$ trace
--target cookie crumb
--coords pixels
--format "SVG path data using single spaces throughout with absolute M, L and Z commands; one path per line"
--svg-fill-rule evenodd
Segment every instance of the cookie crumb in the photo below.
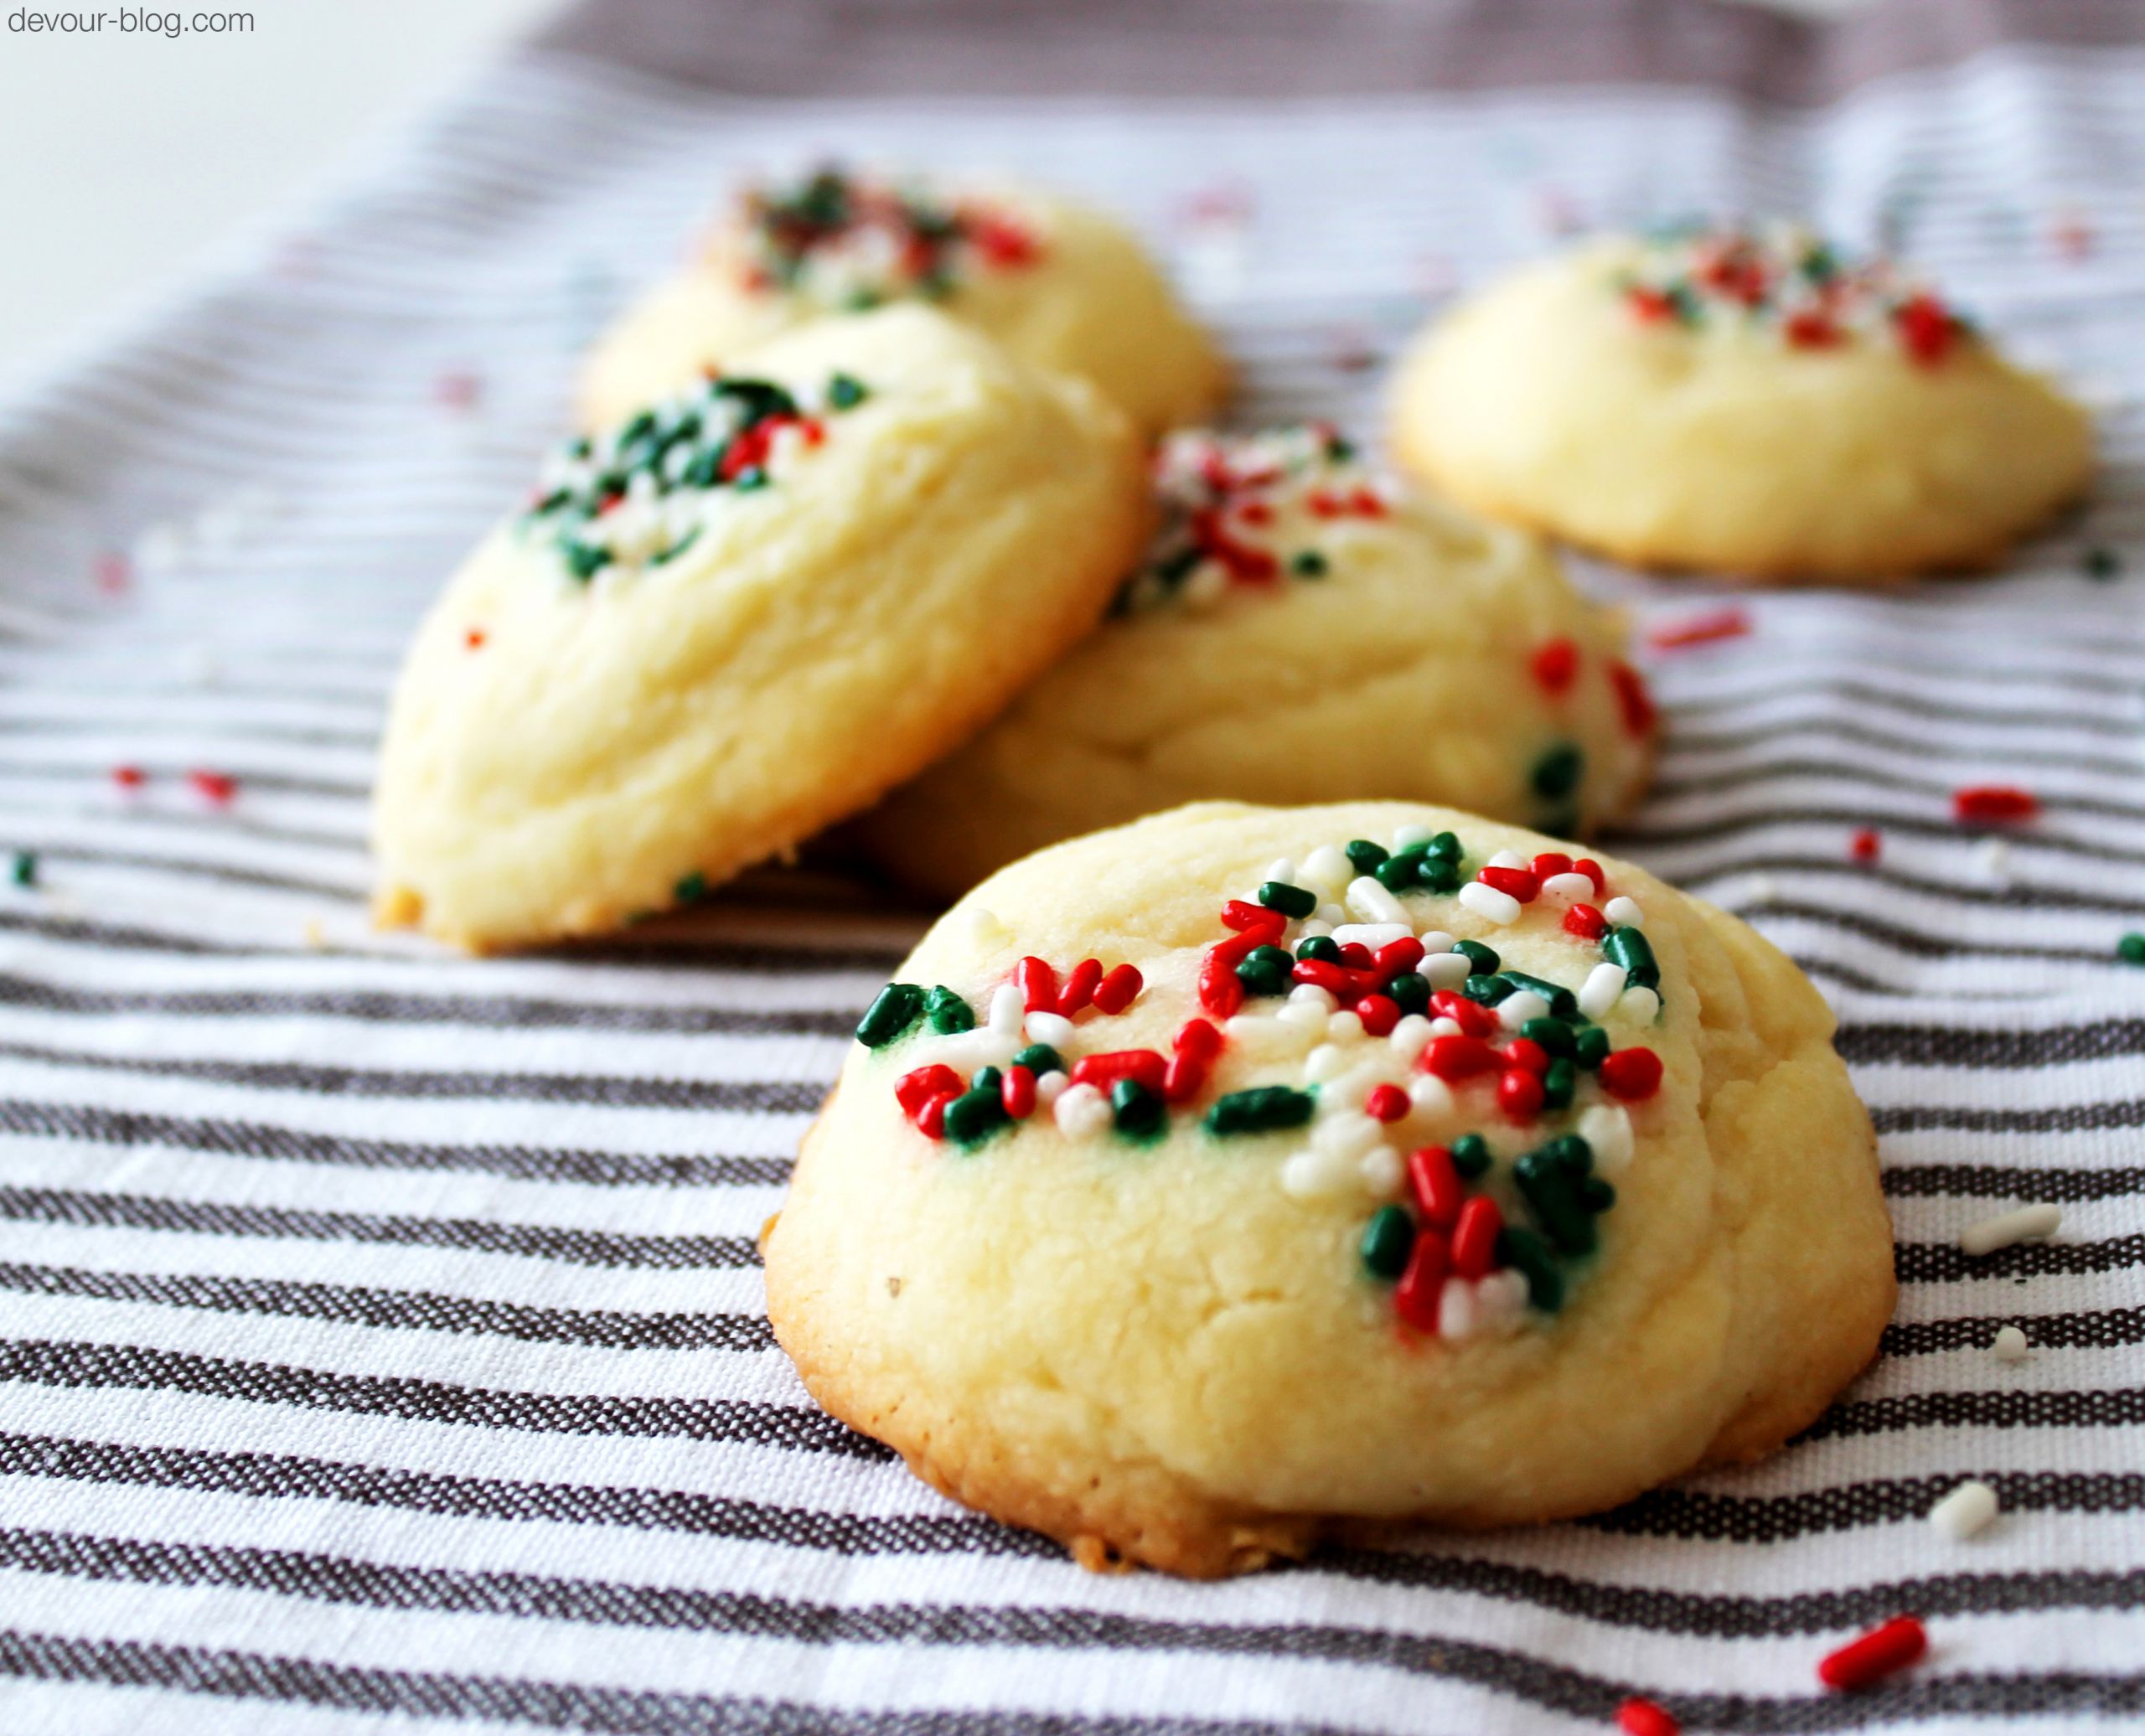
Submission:
M 886 1281 L 886 1292 L 891 1298 L 897 1298 L 901 1294 L 903 1285 L 903 1279 L 898 1276 L 889 1276 Z

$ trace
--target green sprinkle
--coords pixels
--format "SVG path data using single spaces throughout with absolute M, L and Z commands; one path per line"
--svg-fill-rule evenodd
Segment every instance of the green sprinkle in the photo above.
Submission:
M 1360 1243 L 1360 1253 L 1364 1266 L 1372 1276 L 1385 1280 L 1397 1279 L 1405 1270 L 1412 1251 L 1415 1232 L 1412 1217 L 1403 1207 L 1390 1203 L 1378 1210 L 1367 1222 Z
M 27 888 L 35 886 L 38 877 L 39 859 L 34 852 L 25 850 L 13 852 L 11 866 L 11 879 L 16 886 Z
M 1349 842 L 1344 848 L 1344 854 L 1357 876 L 1373 875 L 1379 865 L 1387 860 L 1390 853 L 1385 848 L 1369 840 L 1357 839 Z
M 1577 1078 L 1577 1069 L 1573 1061 L 1566 1057 L 1552 1060 L 1543 1077 L 1544 1108 L 1550 1110 L 1561 1110 L 1569 1107 L 1573 1100 Z
M 695 525 L 677 541 L 669 545 L 654 556 L 652 564 L 659 566 L 666 564 L 684 553 L 695 543 L 701 535 L 703 527 Z
M 1595 1162 L 1591 1144 L 1577 1134 L 1566 1134 L 1548 1140 L 1542 1149 L 1552 1160 L 1574 1176 L 1583 1176 L 1591 1172 Z
M 1316 1102 L 1312 1093 L 1284 1086 L 1267 1086 L 1228 1093 L 1218 1098 L 1209 1109 L 1202 1123 L 1209 1133 L 1222 1136 L 1269 1132 L 1302 1126 L 1310 1120 Z
M 1166 1106 L 1160 1099 L 1134 1079 L 1120 1078 L 1112 1086 L 1109 1095 L 1116 1129 L 1122 1134 L 1136 1136 L 1149 1135 L 1160 1129 L 1166 1118 Z
M 1430 855 L 1458 863 L 1464 853 L 1461 844 L 1456 834 L 1447 829 L 1436 834 L 1424 846 Z
M 1567 741 L 1552 747 L 1537 761 L 1529 776 L 1535 793 L 1545 800 L 1562 800 L 1576 790 L 1584 772 L 1584 759 L 1580 747 Z
M 837 372 L 829 380 L 826 397 L 830 407 L 837 411 L 845 411 L 861 404 L 870 394 L 861 381 L 848 374 Z
M 1574 1059 L 1579 1067 L 1589 1071 L 1596 1069 L 1610 1051 L 1610 1043 L 1607 1031 L 1598 1026 L 1589 1026 L 1578 1032 L 1575 1041 Z
M 1520 1227 L 1508 1226 L 1497 1236 L 1496 1253 L 1500 1263 L 1518 1269 L 1527 1282 L 1530 1305 L 1546 1312 L 1556 1312 L 1564 1300 L 1564 1282 L 1554 1256 L 1546 1243 L 1533 1232 Z
M 1467 999 L 1486 1006 L 1496 1006 L 1515 992 L 1515 984 L 1507 977 L 1478 973 L 1470 975 L 1460 985 L 1460 993 Z
M 1420 885 L 1422 874 L 1429 860 L 1424 851 L 1415 849 L 1397 854 L 1379 863 L 1370 873 L 1388 891 L 1399 893 L 1414 890 Z
M 1354 457 L 1356 452 L 1354 445 L 1345 437 L 1335 434 L 1328 437 L 1326 447 L 1327 458 L 1334 462 L 1347 462 Z
M 1387 984 L 1384 992 L 1400 1009 L 1403 1015 L 1424 1012 L 1427 1008 L 1432 991 L 1429 979 L 1419 973 L 1411 972 L 1397 975 Z
M 733 479 L 731 487 L 739 493 L 756 491 L 767 486 L 769 479 L 764 467 L 754 465 L 741 469 Z
M 1640 929 L 1630 926 L 1615 928 L 1600 943 L 1604 958 L 1626 969 L 1629 986 L 1657 989 L 1662 977 L 1649 942 Z
M 943 1035 L 960 1034 L 974 1029 L 976 1021 L 974 1011 L 964 998 L 944 985 L 938 985 L 930 990 L 924 1001 L 926 1015 L 933 1031 Z
M 1025 1067 L 1037 1077 L 1053 1071 L 1066 1071 L 1065 1064 L 1060 1053 L 1047 1043 L 1032 1043 L 1021 1049 L 1012 1057 L 1012 1065 Z
M 1598 1176 L 1589 1176 L 1582 1182 L 1580 1189 L 1583 1200 L 1589 1210 L 1598 1214 L 1613 1207 L 1617 1195 L 1612 1185 Z
M 1501 969 L 1502 958 L 1492 948 L 1478 942 L 1469 940 L 1460 940 L 1455 943 L 1454 950 L 1468 958 L 1475 974 L 1495 974 Z
M 1575 1052 L 1576 1039 L 1569 1025 L 1562 1018 L 1553 1016 L 1538 1016 L 1524 1021 L 1520 1029 L 1520 1036 L 1537 1044 L 1553 1058 L 1570 1059 Z
M 958 1144 L 969 1147 L 985 1139 L 1009 1120 L 1003 1103 L 995 1068 L 985 1068 L 978 1072 L 969 1090 L 946 1106 L 943 1125 L 946 1137 Z
M 693 871 L 680 877 L 674 887 L 674 900 L 680 904 L 695 904 L 706 896 L 709 889 L 706 876 L 700 871 Z
M 585 582 L 592 579 L 598 571 L 614 558 L 607 548 L 571 540 L 561 545 L 561 550 L 567 569 L 573 577 Z
M 1293 919 L 1308 918 L 1317 909 L 1317 896 L 1308 890 L 1286 882 L 1269 881 L 1262 884 L 1258 896 L 1260 904 Z
M 1485 1136 L 1478 1133 L 1469 1133 L 1454 1140 L 1449 1150 L 1455 1169 L 1463 1179 L 1476 1180 L 1488 1170 L 1492 1160 Z
M 1290 564 L 1292 572 L 1300 577 L 1310 578 L 1321 578 L 1328 574 L 1329 567 L 1326 557 L 1318 550 L 1305 550 L 1294 555 Z
M 1459 890 L 1463 876 L 1461 868 L 1456 860 L 1431 855 L 1425 859 L 1418 871 L 1418 882 L 1425 888 L 1438 894 L 1450 894 Z
M 1275 996 L 1285 992 L 1291 981 L 1293 960 L 1285 950 L 1276 946 L 1264 945 L 1255 948 L 1237 964 L 1235 974 L 1248 995 L 1257 996 Z
M 1341 960 L 1341 950 L 1339 943 L 1328 936 L 1310 936 L 1299 943 L 1295 954 L 1297 959 L 1321 961 L 1338 964 Z
M 856 1039 L 868 1048 L 877 1050 L 887 1046 L 905 1034 L 923 1013 L 925 1000 L 923 990 L 917 985 L 895 981 L 886 985 L 876 997 L 856 1030 Z
M 1577 1172 L 1564 1152 L 1553 1144 L 1522 1155 L 1513 1165 L 1513 1181 L 1543 1231 L 1558 1248 L 1572 1255 L 1592 1253 L 1597 1242 L 1594 1217 L 1580 1192 L 1584 1172 Z M 1590 1163 L 1590 1153 L 1584 1160 Z
M 2117 943 L 2117 956 L 2125 962 L 2134 964 L 2145 964 L 2145 933 L 2132 932 L 2123 935 Z
M 1568 1020 L 1579 1011 L 1574 991 L 1548 980 L 1525 973 L 1507 969 L 1502 972 L 1503 979 L 1517 989 L 1527 989 L 1540 995 L 1549 1002 L 1551 1015 L 1559 1020 Z
M 2101 581 L 2111 580 L 2120 575 L 2122 565 L 2120 557 L 2114 550 L 2101 545 L 2095 545 L 2086 550 L 2083 560 L 2084 570 L 2090 577 Z

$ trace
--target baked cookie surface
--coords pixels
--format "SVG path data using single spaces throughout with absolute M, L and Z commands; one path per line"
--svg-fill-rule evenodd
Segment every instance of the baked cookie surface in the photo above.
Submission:
M 688 269 L 631 309 L 594 348 L 583 375 L 583 419 L 597 425 L 619 418 L 765 338 L 810 320 L 903 300 L 923 300 L 988 333 L 1032 365 L 1088 378 L 1149 434 L 1206 416 L 1225 391 L 1227 366 L 1209 338 L 1185 313 L 1133 234 L 1104 215 L 1023 187 L 938 185 L 919 178 L 895 182 L 824 169 L 793 186 L 748 188 Z
M 974 333 L 929 310 L 907 306 L 798 332 L 765 346 L 742 374 L 726 375 L 561 451 L 526 511 L 499 526 L 455 576 L 418 632 L 395 695 L 376 779 L 374 820 L 381 916 L 480 949 L 598 933 L 677 903 L 869 803 L 976 729 L 1098 617 L 1146 528 L 1140 455 L 1126 420 L 1083 383 L 1029 369 Z
M 1927 571 L 1982 567 L 2086 486 L 2093 462 L 2088 415 L 2042 379 L 2014 367 L 1930 292 L 1884 261 L 1850 262 L 1804 232 L 1785 227 L 1610 240 L 1531 267 L 1493 285 L 1429 329 L 1399 364 L 1391 405 L 1391 442 L 1402 465 L 1476 509 L 1543 530 L 1631 564 L 1781 581 L 1828 579 L 1877 583 Z
M 1605 1509 L 1698 1465 L 1765 1454 L 1809 1422 L 1874 1354 L 1895 1292 L 1870 1124 L 1831 1044 L 1832 1016 L 1794 964 L 1742 923 L 1618 861 L 1575 860 L 1542 837 L 1445 810 L 1385 803 L 1276 810 L 1211 803 L 1071 842 L 1004 870 L 943 918 L 873 1005 L 764 1242 L 771 1320 L 814 1398 L 955 1499 L 1062 1540 L 1089 1566 L 1124 1559 L 1202 1577 L 1248 1569 L 1367 1520 L 1480 1527 Z
M 1330 429 L 1302 427 L 1243 438 L 1182 432 L 1165 443 L 1155 466 L 1160 530 L 1109 621 L 1018 698 L 997 723 L 859 821 L 865 847 L 906 882 L 951 897 L 1005 862 L 1061 840 L 1200 798 L 1287 803 L 1356 798 L 1429 800 L 1578 836 L 1625 814 L 1641 794 L 1654 742 L 1654 711 L 1639 674 L 1623 661 L 1621 623 L 1572 589 L 1553 558 L 1531 535 L 1471 519 L 1382 480 Z

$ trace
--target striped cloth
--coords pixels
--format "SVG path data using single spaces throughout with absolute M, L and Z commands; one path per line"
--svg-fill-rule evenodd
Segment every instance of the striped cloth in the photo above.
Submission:
M 604 10 L 488 71 L 418 128 L 379 145 L 302 223 L 246 242 L 158 316 L 0 410 L 0 849 L 35 852 L 36 886 L 0 888 L 0 1719 L 6 1732 L 426 1730 L 473 1723 L 617 1732 L 1486 1732 L 1601 1729 L 1635 1691 L 1708 1730 L 2080 1728 L 2145 1716 L 2145 976 L 2114 953 L 2145 902 L 2145 638 L 2133 576 L 2092 577 L 2091 550 L 2143 561 L 2144 49 L 2057 5 L 2070 39 L 2001 38 L 2008 9 L 1966 7 L 1963 36 L 1915 9 L 1884 39 L 1929 53 L 1855 74 L 1797 36 L 1817 105 L 1750 96 L 1778 24 L 1677 6 L 1615 8 L 1626 54 L 1486 84 L 1479 55 L 1386 67 L 1364 94 L 1109 96 L 1061 10 L 1018 13 L 1087 96 L 814 94 L 809 11 L 768 8 L 748 45 L 778 98 L 659 79 L 603 54 Z M 365 927 L 364 799 L 384 695 L 414 617 L 558 425 L 576 350 L 629 289 L 657 273 L 733 173 L 824 150 L 1026 172 L 1088 192 L 1143 223 L 1243 363 L 1245 421 L 1324 414 L 1367 426 L 1381 369 L 1431 302 L 1579 226 L 1733 207 L 1809 209 L 1843 236 L 1902 240 L 2020 350 L 2059 366 L 2104 410 L 2108 470 L 2094 505 L 1986 582 L 1745 599 L 1749 634 L 1649 657 L 1668 718 L 1658 791 L 1615 848 L 1750 917 L 1820 981 L 1880 1131 L 1905 1285 L 1883 1361 L 1793 1448 L 1758 1469 L 1699 1477 L 1586 1523 L 1348 1552 L 1217 1587 L 1082 1574 L 1056 1548 L 952 1507 L 813 1408 L 768 1332 L 752 1243 L 855 1016 L 919 926 L 832 877 L 771 875 L 632 946 L 480 964 Z M 1812 1665 L 1845 1633 L 1905 1608 L 1928 1618 L 1936 1653 L 1914 1676 L 1852 1704 L 1822 1694 Z M 2037 791 L 2044 815 L 1994 850 L 1952 822 L 1953 788 L 1993 780 Z M 2057 1239 L 1970 1262 L 1961 1226 L 2027 1200 L 2062 1205 Z M 1973 1543 L 1945 1543 L 1920 1516 L 1965 1475 L 1993 1483 L 2007 1513 Z M 1532 18 L 1544 54 L 1607 27 L 1540 28 L 1554 0 L 1434 18 L 1448 50 L 1478 21 Z M 1657 628 L 1722 601 L 1595 572 Z M 652 0 L 618 1 L 619 42 L 645 54 Z M 2034 1348 L 2004 1367 L 1984 1346 L 2010 1321 Z M 1849 861 L 1861 827 L 1882 833 L 1880 862 Z M 1682 58 L 1641 89 L 1649 45 Z

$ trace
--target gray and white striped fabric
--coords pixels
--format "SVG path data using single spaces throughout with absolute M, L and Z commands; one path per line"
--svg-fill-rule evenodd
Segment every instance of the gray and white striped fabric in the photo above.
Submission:
M 1295 96 L 716 96 L 564 44 L 521 54 L 359 165 L 304 225 L 246 245 L 155 318 L 0 410 L 0 849 L 36 853 L 38 885 L 0 890 L 0 1720 L 6 1732 L 400 1729 L 477 1723 L 606 1731 L 1494 1732 L 1603 1728 L 1627 1692 L 1664 1701 L 1693 1729 L 2080 1728 L 2145 1717 L 2144 974 L 2114 956 L 2145 902 L 2145 638 L 2135 577 L 2089 577 L 2089 548 L 2143 561 L 2144 48 L 2014 40 L 1856 80 L 1801 108 L 1731 95 L 1727 83 L 1548 83 Z M 1808 209 L 1844 236 L 1900 240 L 2018 349 L 2060 368 L 2104 410 L 2108 469 L 2091 509 L 1984 582 L 1749 600 L 1750 634 L 1651 659 L 1668 721 L 1658 793 L 1615 847 L 1751 917 L 1820 981 L 1880 1129 L 1905 1284 L 1884 1361 L 1795 1447 L 1760 1468 L 1699 1478 L 1589 1523 L 1347 1553 L 1218 1587 L 1082 1574 L 1055 1548 L 953 1508 L 813 1408 L 767 1331 L 752 1243 L 857 1011 L 919 925 L 834 878 L 768 876 L 668 932 L 589 953 L 474 963 L 366 928 L 365 789 L 382 701 L 406 632 L 463 545 L 524 487 L 592 326 L 669 259 L 733 172 L 826 152 L 1033 173 L 1119 207 L 1146 226 L 1242 361 L 1246 421 L 1321 413 L 1366 426 L 1380 369 L 1431 302 L 1580 225 L 1720 209 Z M 1936 1651 L 1915 1675 L 1853 1704 L 1822 1695 L 1812 1666 L 1843 1635 L 1904 1609 L 1928 1619 Z M 2029 786 L 2046 811 L 1998 854 L 1951 822 L 1950 792 L 1992 780 Z M 1962 1224 L 2026 1200 L 2063 1206 L 2056 1240 L 1970 1262 L 1954 1246 Z M 1946 1543 L 1920 1515 L 1965 1475 L 1995 1485 L 2006 1516 L 1972 1544 Z M 1699 590 L 1593 574 L 1656 626 L 1719 604 Z M 1983 1348 L 2010 1321 L 2034 1346 L 2017 1367 Z M 238 780 L 227 805 L 189 784 L 196 771 Z M 1848 860 L 1862 826 L 1882 831 L 1881 863 Z

